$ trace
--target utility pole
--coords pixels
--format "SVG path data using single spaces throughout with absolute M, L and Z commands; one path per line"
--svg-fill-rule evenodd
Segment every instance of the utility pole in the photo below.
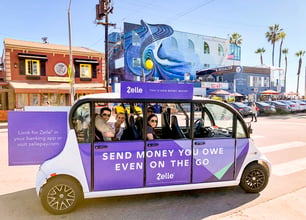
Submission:
M 99 4 L 96 5 L 96 16 L 97 24 L 100 24 L 105 26 L 105 75 L 106 87 L 106 91 L 109 92 L 109 70 L 108 51 L 108 26 L 115 26 L 115 24 L 109 23 L 108 20 L 108 14 L 113 12 L 113 7 L 110 5 L 111 1 L 112 0 L 99 0 Z M 104 22 L 100 21 L 102 20 L 105 19 L 105 21 Z
M 70 13 L 71 3 L 72 0 L 70 0 L 69 4 L 68 13 L 68 19 L 69 37 L 69 61 L 68 74 L 70 82 L 70 95 L 71 103 L 69 104 L 73 105 L 74 101 L 75 94 L 75 90 L 74 86 L 75 82 L 75 76 L 74 69 L 73 65 L 72 58 L 71 34 L 71 17 Z

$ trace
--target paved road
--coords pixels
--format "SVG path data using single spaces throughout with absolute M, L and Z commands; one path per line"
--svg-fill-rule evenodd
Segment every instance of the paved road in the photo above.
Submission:
M 239 187 L 212 189 L 133 196 L 86 200 L 79 208 L 72 213 L 66 215 L 54 216 L 43 210 L 38 199 L 35 195 L 35 177 L 38 166 L 29 166 L 7 167 L 7 135 L 5 128 L 0 130 L 0 158 L 0 215 L 6 219 L 115 219 L 144 219 L 148 220 L 155 219 L 181 219 L 196 220 L 203 219 L 207 220 L 218 219 L 282 219 L 306 219 L 306 163 L 306 140 L 305 136 L 306 124 L 306 114 L 291 116 L 278 116 L 259 118 L 259 122 L 253 124 L 254 132 L 252 136 L 256 143 L 272 162 L 273 170 L 270 182 L 266 189 L 259 194 L 245 194 Z

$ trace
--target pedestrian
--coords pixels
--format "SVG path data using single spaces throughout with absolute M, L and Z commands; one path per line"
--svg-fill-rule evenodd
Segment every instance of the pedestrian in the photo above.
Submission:
M 257 122 L 257 116 L 258 108 L 255 102 L 253 102 L 251 106 L 252 118 L 251 122 L 252 121 L 254 120 L 252 119 L 256 120 L 254 122 Z

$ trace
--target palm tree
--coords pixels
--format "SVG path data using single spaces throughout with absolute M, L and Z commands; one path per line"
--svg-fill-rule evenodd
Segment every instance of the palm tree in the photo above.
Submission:
M 287 56 L 288 52 L 288 48 L 284 48 L 282 51 L 282 52 L 285 56 L 285 72 L 284 81 L 285 83 L 284 86 L 286 90 L 286 79 L 287 81 L 286 77 L 287 73 L 288 61 Z
M 242 44 L 242 36 L 236 32 L 235 32 L 230 36 L 230 40 L 229 41 L 231 44 L 240 45 Z
M 283 41 L 286 36 L 286 33 L 282 31 L 279 33 L 279 39 L 281 40 L 280 44 L 279 59 L 279 67 L 281 67 L 281 61 L 282 49 Z
M 256 54 L 260 54 L 260 57 L 261 65 L 263 65 L 263 59 L 262 55 L 265 51 L 265 49 L 263 48 L 258 48 L 255 52 Z
M 298 94 L 299 91 L 299 80 L 300 74 L 302 63 L 302 56 L 306 55 L 305 54 L 305 51 L 301 50 L 295 53 L 295 54 L 298 58 L 299 56 L 299 62 L 297 76 L 297 87 L 296 92 L 298 96 L 299 92 Z
M 284 29 L 280 29 L 278 24 L 274 24 L 273 26 L 269 26 L 269 31 L 265 34 L 268 41 L 269 42 L 271 42 L 273 48 L 272 49 L 272 66 L 274 66 L 274 56 L 275 46 L 275 42 L 279 40 L 279 36 L 280 32 Z

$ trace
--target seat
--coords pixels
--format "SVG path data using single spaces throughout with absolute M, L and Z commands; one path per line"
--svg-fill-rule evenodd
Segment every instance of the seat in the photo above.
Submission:
M 143 129 L 143 118 L 141 116 L 137 116 L 135 120 L 135 125 L 138 132 L 140 136 L 141 137 L 142 137 Z
M 173 139 L 177 139 L 186 138 L 181 128 L 179 127 L 177 117 L 174 115 L 172 115 L 171 118 L 171 135 Z
M 126 128 L 123 132 L 123 134 L 121 140 L 137 140 L 141 139 L 141 135 L 138 130 L 135 124 L 134 116 L 131 115 L 129 118 L 128 123 Z
M 162 112 L 161 117 L 162 133 L 162 138 L 171 138 L 171 134 L 170 119 L 168 112 Z

